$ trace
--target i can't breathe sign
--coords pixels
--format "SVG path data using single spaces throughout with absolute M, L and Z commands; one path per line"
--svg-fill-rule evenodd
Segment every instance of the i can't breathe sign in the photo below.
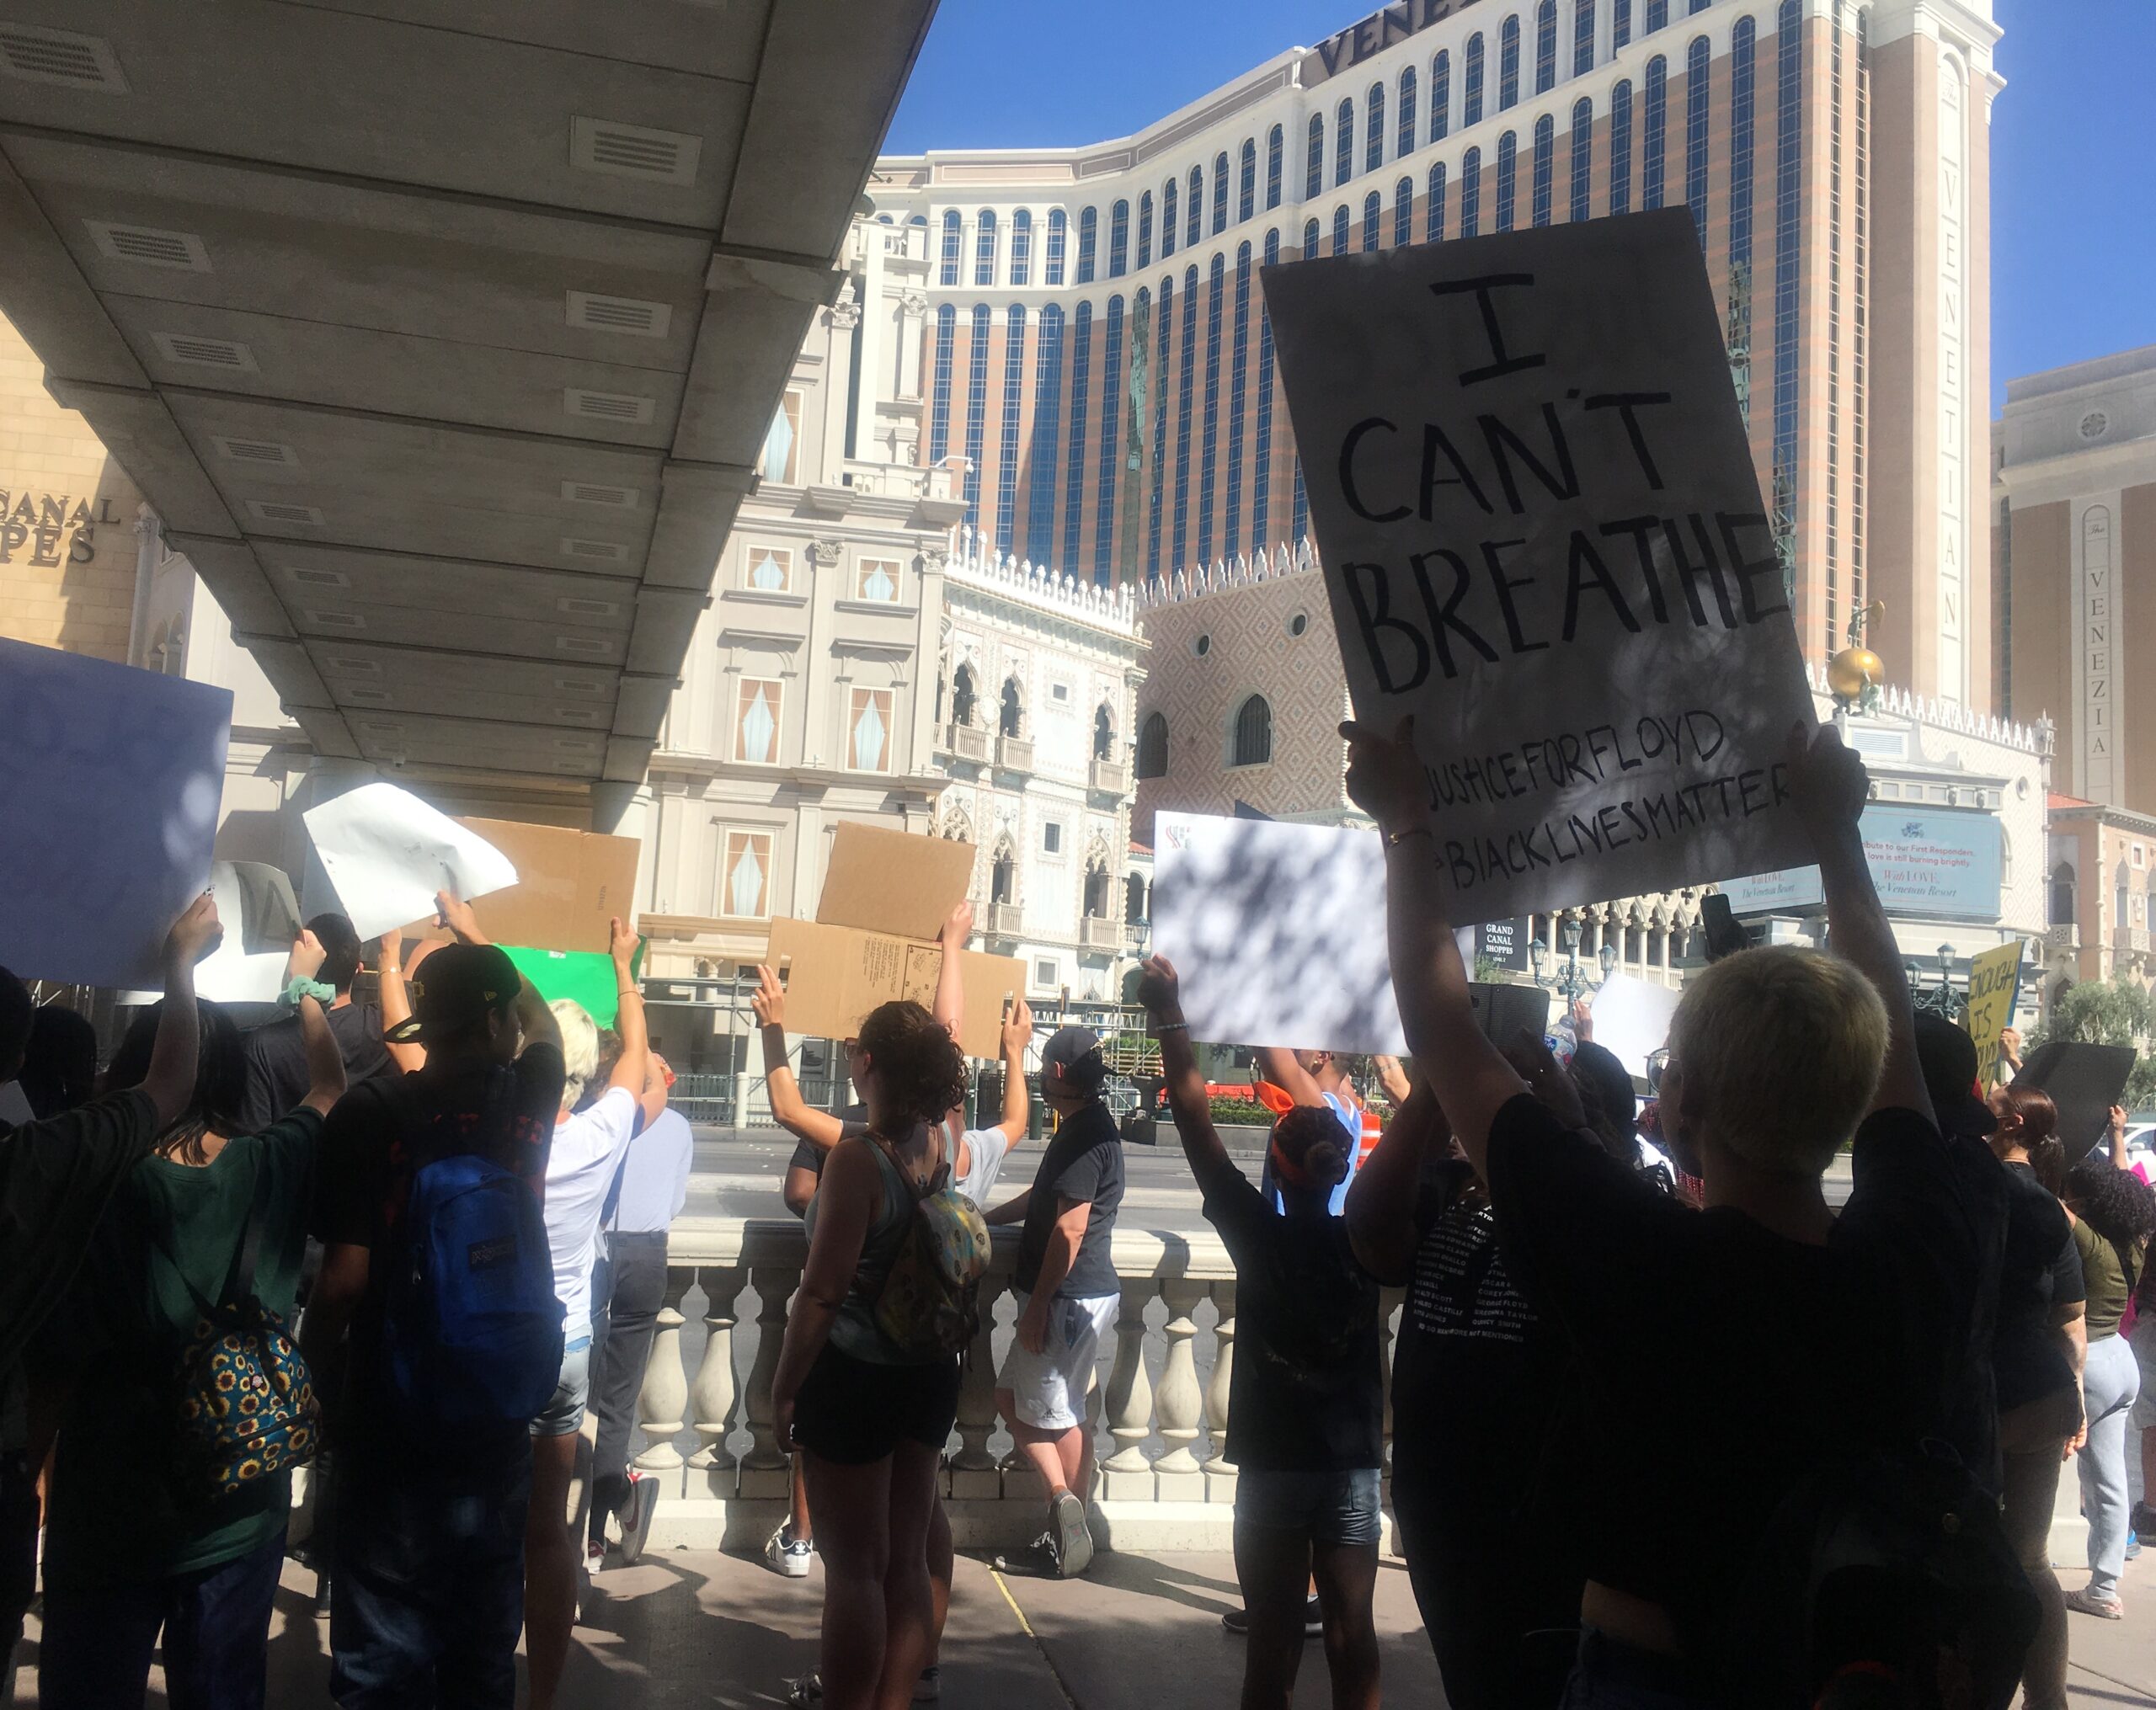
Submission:
M 1812 856 L 1788 795 L 1782 756 L 1791 724 L 1814 718 L 1770 519 L 1759 493 L 1714 301 L 1689 212 L 1680 210 L 1267 268 L 1262 276 L 1356 716 L 1388 729 L 1412 712 L 1438 825 L 1432 860 L 1459 924 L 1767 871 Z

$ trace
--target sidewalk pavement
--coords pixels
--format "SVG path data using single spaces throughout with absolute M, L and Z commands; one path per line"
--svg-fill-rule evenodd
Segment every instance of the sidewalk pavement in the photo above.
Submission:
M 956 1710 L 1158 1710 L 1161 1706 L 1233 1706 L 1241 1684 L 1241 1645 L 1221 1629 L 1219 1616 L 1238 1601 L 1232 1563 L 1225 1555 L 1102 1553 L 1086 1579 L 1065 1583 L 1006 1578 L 962 1555 L 944 1653 L 943 1702 Z M 784 1580 L 757 1561 L 709 1552 L 666 1551 L 595 1577 L 560 1701 L 574 1710 L 758 1710 L 784 1703 L 784 1681 L 814 1667 L 821 1590 L 820 1565 L 804 1580 Z M 2129 1617 L 2118 1624 L 2073 1616 L 2072 1702 L 2076 1710 L 2156 1710 L 2156 1554 L 2129 1564 L 2123 1587 Z M 326 1704 L 328 1621 L 312 1613 L 312 1574 L 288 1563 L 272 1632 L 269 1703 L 277 1710 Z M 1387 1557 L 1376 1582 L 1385 1701 L 1435 1710 L 1445 1703 L 1402 1564 Z M 1317 1710 L 1331 1702 L 1321 1645 L 1307 1643 L 1295 1701 L 1299 1710 Z M 34 1670 L 24 1669 L 18 1702 L 33 1703 Z M 163 1710 L 162 1681 L 154 1675 L 149 1706 Z

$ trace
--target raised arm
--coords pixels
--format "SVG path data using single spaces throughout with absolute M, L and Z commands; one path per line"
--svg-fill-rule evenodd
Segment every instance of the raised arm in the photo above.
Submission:
M 161 1009 L 150 1063 L 141 1085 L 155 1103 L 159 1130 L 176 1121 L 190 1102 L 197 1081 L 200 1051 L 200 1014 L 195 990 L 194 967 L 217 945 L 223 933 L 214 901 L 206 892 L 194 901 L 170 929 L 163 952 L 166 999 Z
M 394 930 L 384 934 L 377 942 L 376 962 L 379 1003 L 385 1036 L 411 1018 L 413 1013 L 405 969 L 402 962 L 402 931 Z M 426 1048 L 416 1041 L 393 1044 L 385 1041 L 385 1049 L 399 1070 L 409 1072 L 424 1068 Z M 424 944 L 414 959 L 414 967 L 429 951 Z
M 1868 795 L 1868 778 L 1861 759 L 1843 745 L 1833 727 L 1796 725 L 1790 733 L 1786 757 L 1790 795 L 1812 839 L 1822 875 L 1831 949 L 1870 978 L 1885 1004 L 1889 1030 L 1885 1065 L 1872 1108 L 1907 1108 L 1930 1119 L 1934 1114 L 1915 1049 L 1913 1009 L 1902 955 L 1878 897 L 1863 848 L 1859 821 Z
M 672 1073 L 670 1067 L 654 1049 L 648 1053 L 647 1079 L 638 1100 L 643 1113 L 641 1127 L 648 1127 L 666 1108 Z
M 1156 955 L 1141 966 L 1138 1001 L 1148 1011 L 1159 1044 L 1166 1095 L 1185 1155 L 1201 1191 L 1235 1169 L 1212 1121 L 1205 1079 L 1198 1065 L 1180 1001 L 1179 977 L 1171 962 Z
M 1314 1079 L 1305 1070 L 1291 1050 L 1278 1047 L 1260 1047 L 1256 1054 L 1259 1070 L 1264 1079 L 1282 1089 L 1296 1105 L 1316 1106 L 1324 1105 L 1323 1096 Z
M 767 1097 L 774 1121 L 787 1132 L 827 1153 L 844 1137 L 845 1129 L 838 1116 L 810 1107 L 801 1096 L 788 1054 L 784 1029 L 784 989 L 772 968 L 758 967 L 758 987 L 750 1001 L 758 1020 Z
M 1005 1019 L 1001 1039 L 1001 1056 L 1004 1075 L 1003 1117 L 999 1125 L 1012 1146 L 1022 1142 L 1028 1128 L 1030 1112 L 1025 1057 L 1034 1031 L 1030 1007 L 1019 997 Z
M 1419 1235 L 1415 1216 L 1425 1164 L 1433 1149 L 1443 1148 L 1449 1134 L 1444 1111 L 1419 1073 L 1393 1119 L 1353 1178 L 1345 1202 L 1344 1220 L 1353 1255 L 1366 1271 L 1387 1285 L 1400 1286 L 1408 1280 Z
M 346 1071 L 337 1042 L 328 1026 L 323 1008 L 313 996 L 302 996 L 298 1007 L 303 1047 L 310 1084 L 302 1104 L 324 1117 L 346 1089 Z
M 562 1050 L 562 1038 L 558 1023 L 546 1000 L 527 978 L 520 978 L 520 988 L 513 1004 L 526 1048 L 536 1044 L 551 1045 L 557 1052 Z M 471 945 L 486 945 L 491 942 L 481 929 L 469 903 L 456 897 L 451 890 L 437 892 L 436 904 L 441 923 L 449 928 L 461 942 Z
M 632 967 L 638 936 L 617 917 L 610 919 L 610 948 L 617 988 L 617 1013 L 615 1029 L 622 1047 L 609 1078 L 609 1087 L 627 1090 L 641 1104 L 649 1078 L 649 1054 L 647 1019 L 643 998 Z
M 962 1032 L 963 1025 L 963 954 L 970 938 L 974 918 L 971 903 L 963 900 L 955 906 L 939 932 L 939 941 L 942 952 L 931 1015 L 955 1038 Z
M 1469 971 L 1461 957 L 1438 882 L 1429 791 L 1422 763 L 1414 750 L 1411 717 L 1389 738 L 1352 722 L 1341 728 L 1350 746 L 1347 785 L 1351 797 L 1376 821 L 1386 847 L 1388 954 L 1409 1052 L 1427 1067 L 1428 1081 L 1478 1174 L 1485 1174 L 1489 1131 L 1498 1110 L 1527 1088 L 1473 1018 Z

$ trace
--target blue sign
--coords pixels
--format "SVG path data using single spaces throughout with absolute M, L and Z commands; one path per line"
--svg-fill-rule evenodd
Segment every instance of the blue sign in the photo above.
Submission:
M 1866 855 L 1883 906 L 1891 914 L 1994 922 L 1999 916 L 2003 876 L 2003 839 L 1999 822 L 1989 812 L 1877 802 L 1865 807 L 1860 823 Z M 1723 882 L 1720 887 L 1738 914 L 1799 912 L 1820 908 L 1823 898 L 1818 869 L 1808 866 Z

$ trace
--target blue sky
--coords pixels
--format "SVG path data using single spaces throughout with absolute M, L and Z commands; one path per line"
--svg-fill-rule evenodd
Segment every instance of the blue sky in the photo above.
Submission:
M 1993 369 L 1995 402 L 2008 377 L 2156 341 L 2156 101 L 2148 95 L 2148 67 L 2156 61 L 2156 0 L 1994 0 L 2004 30 L 1999 65 L 2009 86 L 1993 108 Z M 1326 0 L 1241 0 L 1231 6 L 1145 0 L 944 0 L 886 144 L 896 153 L 940 147 L 1071 145 L 1123 135 L 1171 111 L 1290 45 L 1315 42 L 1372 8 Z

